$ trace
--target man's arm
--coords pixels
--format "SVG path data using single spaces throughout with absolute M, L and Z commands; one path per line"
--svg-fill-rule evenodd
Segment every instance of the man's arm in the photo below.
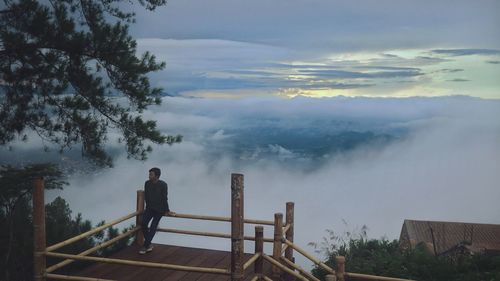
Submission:
M 144 186 L 145 197 L 144 195 L 145 199 L 144 197 L 145 201 L 145 205 L 147 204 L 149 196 L 148 198 L 149 193 L 148 195 L 148 190 L 147 185 L 148 181 L 145 181 Z
M 166 198 L 165 196 L 166 201 L 165 199 L 166 207 L 166 215 L 169 216 L 174 216 L 177 214 L 174 212 L 170 211 L 168 200 L 168 185 L 165 181 L 165 194 Z

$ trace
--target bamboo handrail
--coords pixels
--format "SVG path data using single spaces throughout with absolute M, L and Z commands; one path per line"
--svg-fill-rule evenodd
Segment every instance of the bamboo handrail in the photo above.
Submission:
M 69 254 L 66 254 L 51 252 L 44 253 L 48 256 L 70 259 L 80 260 L 87 261 L 93 261 L 107 263 L 128 265 L 137 266 L 175 270 L 193 272 L 209 273 L 229 275 L 230 271 L 226 269 L 215 268 L 197 267 L 168 264 L 157 263 L 126 260 L 107 258 L 94 257 L 73 255 Z
M 320 280 L 311 274 L 301 267 L 287 259 L 288 258 L 281 257 L 281 260 L 285 262 L 288 265 L 294 268 L 310 279 L 314 281 L 320 281 Z
M 284 238 L 284 242 L 295 250 L 303 255 L 307 258 L 327 271 L 332 274 L 335 274 L 335 270 L 334 270 L 319 260 L 310 255 L 302 249 L 293 243 L 285 239 Z
M 294 276 L 299 279 L 304 281 L 308 281 L 307 278 L 306 278 L 300 274 L 286 267 L 279 262 L 272 258 L 264 254 L 263 257 L 265 259 L 275 266 L 288 273 Z
M 213 237 L 222 238 L 231 238 L 230 234 L 219 233 L 211 232 L 203 232 L 186 230 L 182 230 L 165 228 L 158 228 L 157 231 L 164 232 L 182 234 Z M 247 240 L 255 241 L 255 237 L 251 236 L 244 236 L 244 239 Z M 264 242 L 273 242 L 273 239 L 269 238 L 264 238 Z
M 272 279 L 264 275 L 261 277 L 266 281 L 274 281 Z
M 287 224 L 287 225 L 283 227 L 283 234 L 286 234 L 290 228 L 291 226 L 291 224 Z
M 200 220 L 205 220 L 218 221 L 229 222 L 232 220 L 228 217 L 212 216 L 197 215 L 189 214 L 183 214 L 177 213 L 174 215 L 169 215 L 165 214 L 165 216 L 175 218 L 195 219 Z
M 182 214 L 176 213 L 175 215 L 171 215 L 165 214 L 165 216 L 176 218 L 194 219 L 201 220 L 219 221 L 226 222 L 231 222 L 231 217 L 211 216 L 200 215 L 186 214 Z M 273 221 L 262 220 L 248 219 L 244 219 L 244 222 L 250 224 L 274 225 Z
M 266 225 L 274 225 L 274 222 L 272 221 L 264 220 L 248 219 L 244 219 L 244 222 L 248 224 Z
M 282 248 L 281 254 L 283 255 L 288 247 L 289 247 L 286 243 Z
M 45 276 L 49 279 L 64 280 L 68 280 L 87 281 L 117 281 L 115 280 L 98 278 L 93 278 L 76 276 L 72 276 L 56 274 L 48 274 Z
M 257 276 L 259 275 L 255 276 L 249 281 L 258 281 L 259 280 L 259 276 Z
M 53 251 L 65 246 L 94 234 L 107 228 L 117 224 L 121 222 L 131 218 L 134 217 L 139 214 L 139 212 L 135 212 L 101 226 L 88 231 L 84 233 L 56 244 L 46 248 L 46 251 L 49 252 Z
M 211 232 L 204 232 L 196 231 L 184 230 L 165 228 L 158 228 L 157 231 L 162 232 L 172 233 L 181 234 L 195 235 L 200 236 L 204 236 L 222 238 L 230 238 L 232 237 L 228 234 Z
M 379 276 L 363 274 L 346 272 L 345 271 L 344 275 L 351 278 L 355 278 L 372 280 L 389 281 L 415 281 L 410 279 L 406 279 L 387 277 Z
M 244 236 L 244 239 L 247 240 L 251 241 L 255 241 L 255 237 L 253 236 Z M 271 238 L 263 238 L 263 242 L 267 242 L 271 243 L 275 241 Z
M 127 236 L 131 235 L 140 229 L 140 227 L 136 227 L 118 236 L 105 242 L 101 243 L 96 246 L 78 254 L 78 256 L 85 256 L 90 254 L 98 250 L 106 247 L 114 243 L 115 242 L 120 240 Z M 46 272 L 50 273 L 71 263 L 75 261 L 76 260 L 67 259 L 69 260 L 65 260 L 46 269 Z
M 253 264 L 261 255 L 260 253 L 257 253 L 255 254 L 244 264 L 243 269 L 245 270 Z

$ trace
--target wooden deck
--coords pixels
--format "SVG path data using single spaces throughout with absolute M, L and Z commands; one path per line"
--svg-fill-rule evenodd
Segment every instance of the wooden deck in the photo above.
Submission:
M 155 244 L 152 252 L 142 255 L 138 253 L 140 247 L 133 245 L 111 256 L 111 258 L 123 259 L 139 261 L 165 263 L 188 266 L 210 267 L 215 268 L 226 269 L 230 268 L 231 252 L 214 250 Z M 145 280 L 150 281 L 171 281 L 175 280 L 188 281 L 222 281 L 231 280 L 229 275 L 199 273 L 142 267 L 124 265 L 96 263 L 73 275 L 96 278 L 100 278 L 124 281 L 141 281 Z M 249 280 L 254 276 L 253 272 L 254 268 L 252 264 L 245 272 L 245 280 Z M 271 267 L 268 262 L 264 262 L 264 273 L 271 277 Z M 245 254 L 245 261 L 250 258 L 253 254 Z

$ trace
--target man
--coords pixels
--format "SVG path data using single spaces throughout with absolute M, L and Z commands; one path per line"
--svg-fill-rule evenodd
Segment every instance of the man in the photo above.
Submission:
M 171 216 L 175 216 L 175 213 L 170 211 L 168 203 L 168 184 L 159 179 L 161 174 L 160 168 L 153 168 L 149 170 L 149 180 L 145 182 L 145 197 L 146 207 L 143 215 L 141 228 L 145 239 L 144 244 L 139 253 L 142 254 L 152 251 L 153 247 L 151 242 L 155 234 L 160 220 L 164 215 L 166 213 Z M 151 224 L 148 230 L 148 227 L 150 220 Z

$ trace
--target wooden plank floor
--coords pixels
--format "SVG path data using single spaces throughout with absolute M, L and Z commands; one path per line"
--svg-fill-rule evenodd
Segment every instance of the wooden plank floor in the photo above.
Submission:
M 226 269 L 230 268 L 231 252 L 214 250 L 155 244 L 152 252 L 142 255 L 138 253 L 139 247 L 134 245 L 126 248 L 119 252 L 111 256 L 111 258 L 124 259 L 138 261 L 164 263 L 188 266 L 208 267 Z M 171 281 L 175 280 L 188 281 L 229 281 L 231 276 L 216 274 L 196 273 L 190 272 L 122 265 L 100 263 L 96 263 L 73 275 L 96 278 L 100 278 L 124 281 Z M 250 280 L 253 276 L 253 265 L 245 271 L 245 280 Z M 264 262 L 264 273 L 271 277 L 271 267 L 268 262 Z M 245 261 L 250 258 L 253 254 L 245 254 Z

